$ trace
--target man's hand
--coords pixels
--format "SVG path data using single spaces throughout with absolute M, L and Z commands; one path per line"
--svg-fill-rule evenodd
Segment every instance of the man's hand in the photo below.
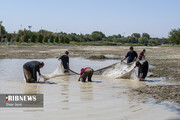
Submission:
M 79 83 L 81 76 L 80 74 L 78 81 Z
M 62 60 L 60 59 L 58 59 L 61 63 L 62 65 Z
M 121 62 L 122 62 L 126 59 L 128 58 L 126 57 L 122 59 L 121 58 Z
M 41 73 L 39 71 L 39 76 L 41 76 Z

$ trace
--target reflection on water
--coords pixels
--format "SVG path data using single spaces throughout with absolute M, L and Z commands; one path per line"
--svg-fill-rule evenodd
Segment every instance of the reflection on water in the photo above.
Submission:
M 40 87 L 39 89 L 38 84 L 32 83 L 34 84 L 25 83 L 24 88 L 24 94 L 36 94 L 41 93 L 40 91 Z
M 80 83 L 80 99 L 83 101 L 89 101 L 93 100 L 93 86 L 91 82 L 87 82 L 89 83 Z
M 61 91 L 59 91 L 62 97 L 61 104 L 63 105 L 62 108 L 62 109 L 66 110 L 64 109 L 69 109 L 69 76 L 62 76 L 60 80 L 61 81 L 59 85 L 60 85 L 60 87 Z
M 149 82 L 141 82 L 133 80 L 124 80 L 108 78 L 101 76 L 94 75 L 92 78 L 93 82 L 81 83 L 83 82 L 77 82 L 79 76 L 75 75 L 67 76 L 62 76 L 54 78 L 47 82 L 43 82 L 42 80 L 40 84 L 29 84 L 24 81 L 22 69 L 22 65 L 29 60 L 23 59 L 18 59 L 12 60 L 6 59 L 4 60 L 0 60 L 0 93 L 14 93 L 37 94 L 39 93 L 44 94 L 44 108 L 19 108 L 17 109 L 13 108 L 9 109 L 4 108 L 0 108 L 0 119 L 7 119 L 15 118 L 20 120 L 29 119 L 38 120 L 42 119 L 44 120 L 55 119 L 70 120 L 74 119 L 83 120 L 90 120 L 94 119 L 105 120 L 150 120 L 155 119 L 159 120 L 174 119 L 178 118 L 180 111 L 178 111 L 172 107 L 178 105 L 171 103 L 166 103 L 162 104 L 148 101 L 131 92 L 132 88 L 137 88 L 141 86 L 145 86 Z M 113 60 L 99 61 L 92 61 L 81 58 L 71 58 L 71 68 L 77 72 L 83 67 L 89 66 L 95 69 L 107 66 L 118 61 Z M 59 63 L 56 59 L 44 59 L 45 65 L 41 72 L 46 74 L 51 73 L 56 69 Z M 6 66 L 11 66 L 11 70 Z

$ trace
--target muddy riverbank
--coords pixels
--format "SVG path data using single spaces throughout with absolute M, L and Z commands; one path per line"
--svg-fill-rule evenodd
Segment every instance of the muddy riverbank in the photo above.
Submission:
M 180 94 L 179 89 L 180 91 L 180 85 L 160 85 L 156 86 L 148 86 L 135 89 L 132 90 L 138 93 L 136 94 L 138 94 L 145 97 L 153 97 L 154 99 L 163 100 L 175 102 L 180 104 Z

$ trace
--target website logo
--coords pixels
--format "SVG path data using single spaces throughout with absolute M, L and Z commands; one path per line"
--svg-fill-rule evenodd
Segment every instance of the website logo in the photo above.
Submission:
M 43 107 L 44 102 L 43 98 L 43 94 L 0 94 L 0 107 Z

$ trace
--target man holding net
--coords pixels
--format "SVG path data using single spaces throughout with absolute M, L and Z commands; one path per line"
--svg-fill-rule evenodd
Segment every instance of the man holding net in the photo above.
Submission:
M 64 56 L 63 54 L 58 60 L 61 61 L 62 66 L 63 64 L 64 69 L 64 73 L 68 72 L 69 70 L 69 55 L 68 57 L 69 53 L 70 52 L 66 51 Z
M 129 48 L 130 50 L 125 57 L 125 59 L 124 57 L 121 61 L 125 60 L 126 59 L 127 59 L 127 63 L 130 63 L 136 60 L 138 55 L 137 54 L 136 50 L 135 52 L 134 49 L 132 46 Z
M 36 83 L 37 81 L 37 71 L 39 74 L 39 76 L 41 76 L 40 69 L 43 68 L 44 64 L 43 62 L 35 61 L 31 61 L 26 63 L 23 65 L 23 70 L 25 78 L 27 83 Z
M 78 81 L 80 81 L 81 78 L 82 82 L 86 82 L 86 78 L 88 78 L 88 82 L 89 82 L 93 81 L 91 79 L 94 72 L 94 70 L 92 68 L 88 67 L 84 68 L 82 68 L 81 71 Z
M 144 59 L 145 60 L 140 60 L 136 62 L 136 66 L 134 67 L 138 67 L 138 77 L 139 81 L 141 81 L 145 80 L 146 77 L 148 72 L 149 66 L 149 65 L 148 61 Z

